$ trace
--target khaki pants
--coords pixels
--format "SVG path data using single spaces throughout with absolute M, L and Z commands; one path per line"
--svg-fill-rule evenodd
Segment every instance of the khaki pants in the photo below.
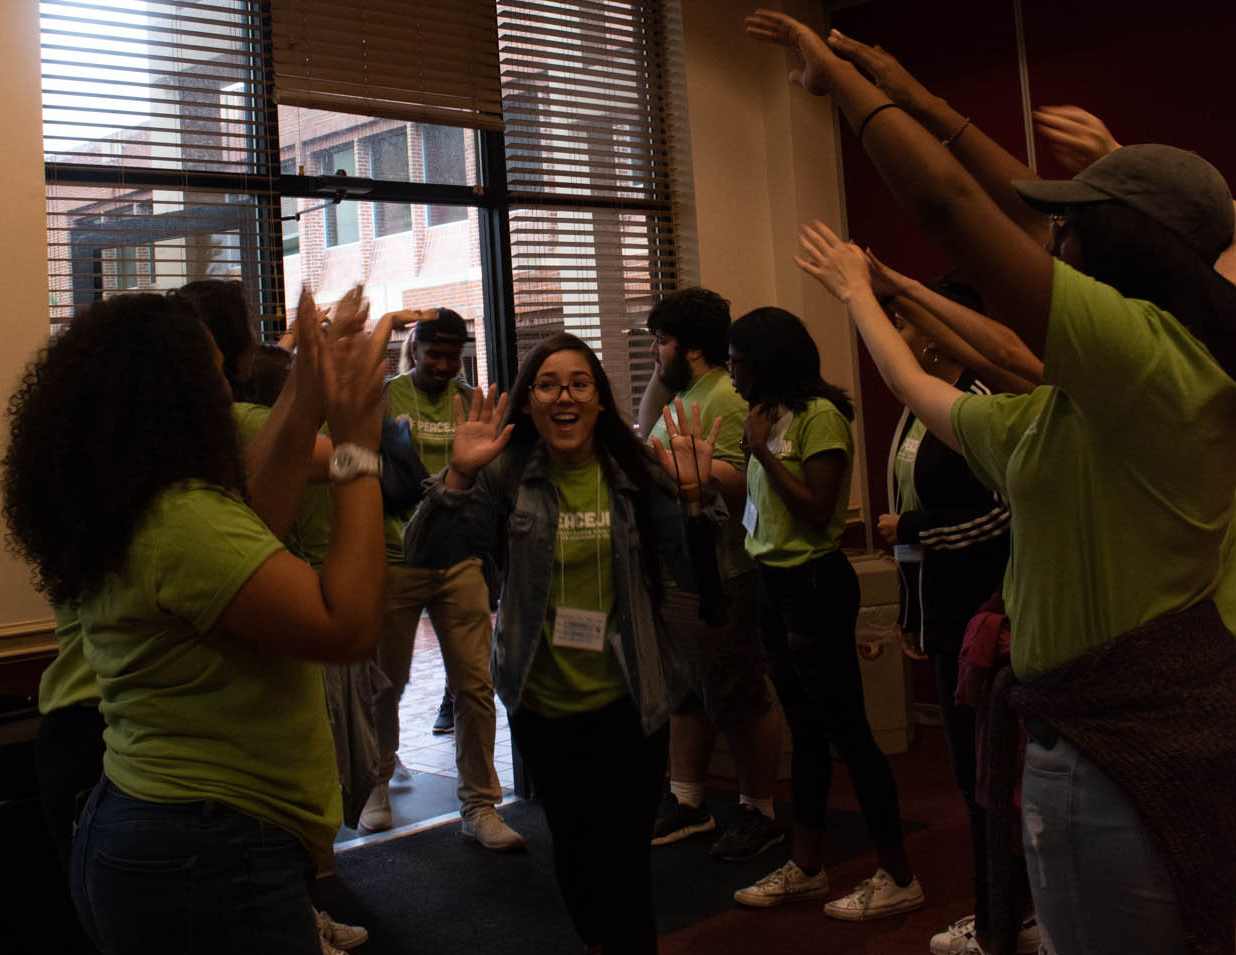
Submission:
M 492 641 L 492 628 L 487 587 L 479 558 L 469 558 L 452 567 L 439 570 L 390 563 L 387 568 L 387 582 L 381 639 L 376 660 L 400 696 L 409 678 L 414 636 L 423 610 L 427 608 L 438 638 L 448 681 L 454 695 L 456 764 L 462 816 L 481 806 L 492 806 L 501 800 L 501 789 L 493 763 L 496 720 L 492 677 L 489 665 Z M 380 730 L 383 780 L 393 775 L 399 733 L 397 710 L 394 725 Z

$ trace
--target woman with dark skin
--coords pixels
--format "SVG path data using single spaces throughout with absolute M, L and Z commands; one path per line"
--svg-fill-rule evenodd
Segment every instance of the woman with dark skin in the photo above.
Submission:
M 746 548 L 758 565 L 758 620 L 769 661 L 769 672 L 790 725 L 792 742 L 793 850 L 789 863 L 734 895 L 741 904 L 763 907 L 828 895 L 830 882 L 822 867 L 824 824 L 831 782 L 831 744 L 837 747 L 850 772 L 880 863 L 874 876 L 825 906 L 826 914 L 846 921 L 879 918 L 922 907 L 924 894 L 906 859 L 895 781 L 867 722 L 855 641 L 859 601 L 858 578 L 838 544 L 847 513 L 853 446 L 849 425 L 853 412 L 848 396 L 819 377 L 819 351 L 799 319 L 784 310 L 763 307 L 736 320 L 730 330 L 730 367 L 735 389 L 751 406 L 744 440 L 751 457 L 747 471 Z
M 1044 386 L 1022 396 L 967 396 L 923 371 L 877 307 L 864 254 L 818 222 L 804 228 L 798 264 L 845 303 L 887 383 L 946 444 L 963 453 L 978 477 L 1010 499 L 1017 552 L 1004 586 L 1013 637 L 1013 670 L 1022 683 L 1008 694 L 1026 714 L 1031 735 L 1023 778 L 1023 817 L 1031 886 L 1040 922 L 1062 954 L 1232 951 L 1236 893 L 1236 836 L 1229 785 L 1236 768 L 1236 663 L 1230 634 L 1209 598 L 1224 581 L 1223 549 L 1236 493 L 1236 452 L 1229 435 L 1236 408 L 1236 291 L 1212 269 L 1234 232 L 1231 195 L 1218 172 L 1201 158 L 1167 146 L 1143 145 L 1118 149 L 1067 182 L 973 180 L 942 142 L 969 160 L 996 147 L 956 113 L 956 126 L 937 139 L 948 104 L 927 105 L 884 54 L 833 32 L 827 41 L 784 14 L 761 10 L 747 20 L 750 36 L 787 47 L 798 62 L 790 78 L 815 94 L 830 93 L 899 201 L 979 288 L 987 305 L 1044 363 Z M 1023 196 L 1023 224 L 1054 211 L 1047 250 L 1007 214 Z M 1011 923 L 995 926 L 997 952 L 1009 943 Z M 874 85 L 844 56 L 863 64 L 882 84 Z
M 9 406 L 12 438 L 3 463 L 4 513 L 14 543 L 35 568 L 37 582 L 54 603 L 72 607 L 81 619 L 85 663 L 97 678 L 105 729 L 104 776 L 86 804 L 73 845 L 72 888 L 79 915 L 93 943 L 104 952 L 165 952 L 172 948 L 310 953 L 322 951 L 303 872 L 328 847 L 339 822 L 339 798 L 319 673 L 309 662 L 362 659 L 376 640 L 383 556 L 379 484 L 372 475 L 338 473 L 331 552 L 320 575 L 287 553 L 245 501 L 245 475 L 220 353 L 193 311 L 172 297 L 127 294 L 90 306 L 32 364 Z M 314 324 L 306 322 L 288 427 L 305 432 L 307 449 L 323 413 L 341 437 L 360 449 L 377 447 L 386 328 L 320 349 Z M 308 453 L 287 468 L 297 473 L 287 492 L 297 498 L 310 468 Z

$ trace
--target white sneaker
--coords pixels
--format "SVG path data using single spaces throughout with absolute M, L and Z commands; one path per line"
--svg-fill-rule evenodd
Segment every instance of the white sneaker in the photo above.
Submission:
M 367 941 L 369 934 L 366 929 L 360 926 L 354 926 L 334 921 L 327 912 L 315 909 L 319 933 L 323 942 L 323 952 L 327 955 L 333 955 L 333 951 L 353 949 Z
M 525 842 L 522 836 L 507 825 L 493 806 L 483 806 L 472 810 L 462 819 L 461 832 L 465 838 L 478 843 L 485 848 L 495 851 L 509 851 L 523 847 Z
M 930 940 L 929 947 L 932 955 L 963 955 L 966 951 L 969 940 L 975 938 L 975 916 L 971 914 L 955 922 L 942 932 L 935 935 Z
M 849 921 L 862 921 L 881 918 L 922 908 L 925 896 L 916 877 L 907 887 L 899 887 L 885 870 L 879 867 L 873 877 L 865 880 L 850 893 L 826 903 L 824 907 L 825 914 L 833 918 Z
M 734 899 L 741 904 L 756 907 L 767 907 L 824 897 L 829 892 L 829 882 L 827 874 L 822 868 L 815 876 L 808 876 L 792 859 L 781 867 L 765 876 L 752 885 L 738 890 L 734 894 Z
M 383 782 L 373 788 L 359 817 L 359 823 L 362 828 L 374 832 L 389 830 L 392 825 L 392 819 L 389 786 L 388 782 Z

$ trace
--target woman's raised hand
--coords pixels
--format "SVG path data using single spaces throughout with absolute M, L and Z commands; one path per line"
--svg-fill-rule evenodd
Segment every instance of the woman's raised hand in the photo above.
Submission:
M 814 277 L 837 298 L 847 304 L 856 292 L 872 289 L 866 255 L 856 244 L 844 242 L 819 219 L 800 228 L 800 251 L 794 260 L 801 269 Z
M 746 31 L 748 36 L 761 41 L 784 46 L 797 55 L 800 65 L 789 73 L 790 82 L 803 86 L 807 91 L 819 96 L 828 93 L 832 85 L 832 78 L 840 62 L 817 32 L 782 12 L 760 9 L 746 18 Z
M 376 451 L 380 440 L 382 412 L 382 391 L 387 368 L 386 355 L 391 329 L 390 319 L 383 318 L 368 335 L 362 331 L 355 331 L 343 337 L 326 340 L 323 344 L 321 365 L 323 388 L 326 398 L 326 416 L 332 439 L 336 444 L 353 443 Z
M 508 398 L 507 393 L 497 397 L 496 385 L 492 385 L 482 394 L 479 390 L 474 393 L 468 411 L 464 413 L 461 396 L 457 393 L 453 399 L 456 426 L 447 484 L 456 488 L 469 486 L 475 478 L 477 472 L 496 457 L 508 443 L 515 424 L 501 425 Z
M 701 489 L 711 478 L 713 452 L 721 424 L 721 418 L 715 419 L 707 436 L 703 432 L 698 403 L 692 403 L 690 418 L 686 414 L 683 403 L 680 397 L 673 401 L 677 422 L 668 404 L 663 411 L 663 419 L 667 429 L 669 444 L 668 450 L 655 435 L 651 441 L 663 470 L 674 475 L 681 489 Z
M 921 118 L 928 108 L 933 95 L 890 54 L 877 45 L 869 46 L 832 29 L 827 37 L 827 45 L 832 52 L 860 67 L 885 94 L 898 106 L 916 118 Z
M 864 250 L 867 263 L 870 282 L 873 291 L 878 298 L 883 298 L 903 294 L 912 283 L 911 279 L 881 262 L 869 247 Z
M 1120 147 L 1104 123 L 1096 116 L 1079 107 L 1066 105 L 1062 106 L 1046 106 L 1035 109 L 1033 115 L 1036 131 L 1048 141 L 1056 158 L 1070 173 L 1077 173 L 1095 161 Z
M 359 284 L 349 290 L 335 306 L 327 331 L 327 340 L 336 340 L 362 331 L 368 318 L 369 304 L 363 301 L 364 291 L 363 285 Z

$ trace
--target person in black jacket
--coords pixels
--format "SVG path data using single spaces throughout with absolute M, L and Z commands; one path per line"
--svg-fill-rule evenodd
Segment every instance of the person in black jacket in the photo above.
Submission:
M 961 456 L 937 439 L 907 407 L 894 433 L 888 460 L 889 501 L 894 513 L 880 515 L 877 528 L 886 542 L 893 546 L 901 578 L 901 625 L 907 656 L 931 661 L 954 775 L 968 809 L 974 870 L 975 914 L 933 937 L 931 951 L 937 955 L 961 952 L 977 932 L 985 939 L 989 926 L 987 909 L 985 811 L 976 801 L 975 711 L 954 704 L 960 650 L 966 625 L 980 605 L 1000 588 L 1009 552 L 1009 512 L 1007 502 L 981 484 Z M 992 390 L 921 329 L 920 305 L 906 296 L 893 295 L 884 306 L 924 370 L 964 391 L 987 395 Z M 948 275 L 926 285 L 936 292 L 970 309 L 983 310 L 974 292 Z

